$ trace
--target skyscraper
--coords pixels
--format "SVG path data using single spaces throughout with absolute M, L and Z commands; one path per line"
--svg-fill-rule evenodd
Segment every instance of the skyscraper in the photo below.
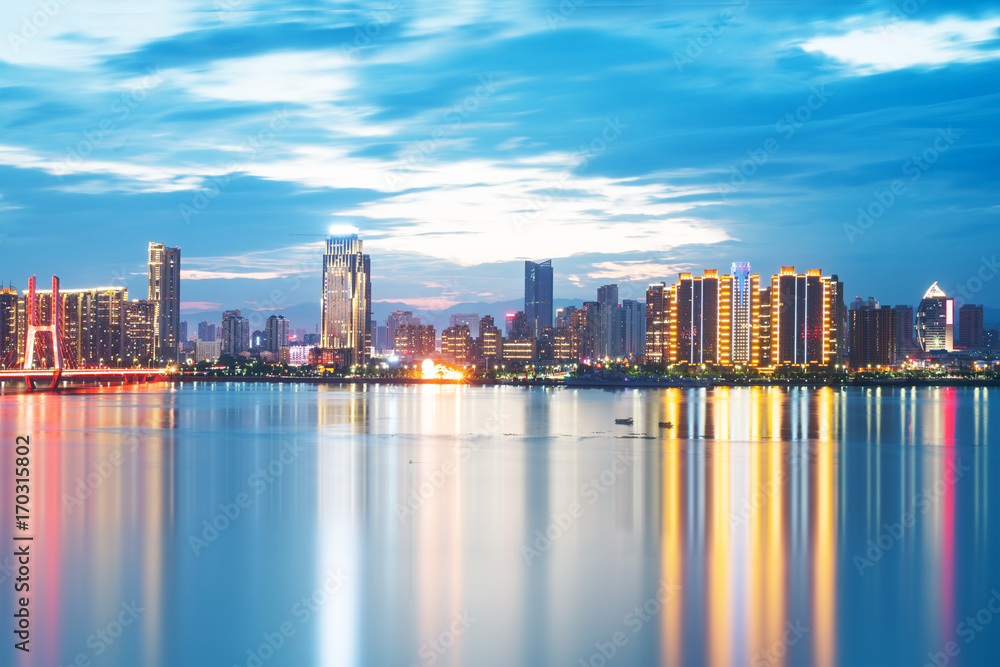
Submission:
M 731 267 L 732 275 L 731 300 L 731 353 L 733 364 L 751 364 L 751 342 L 759 313 L 759 276 L 751 273 L 751 266 L 749 262 L 734 262 Z
M 223 312 L 222 330 L 223 334 L 222 345 L 222 351 L 226 354 L 235 356 L 248 350 L 250 345 L 250 329 L 249 320 L 241 316 L 241 310 L 231 310 Z
M 898 314 L 896 310 L 889 308 L 881 308 L 879 302 L 871 297 L 865 302 L 858 296 L 850 306 L 848 335 L 849 353 L 849 366 L 857 369 L 870 367 L 891 366 L 896 362 L 896 349 Z
M 449 328 L 464 324 L 468 326 L 471 334 L 472 338 L 478 337 L 479 315 L 475 313 L 469 314 L 451 314 L 449 317 Z
M 645 352 L 646 321 L 645 316 L 645 302 L 629 299 L 623 299 L 620 310 L 621 314 L 620 320 L 621 326 L 621 355 L 636 358 L 642 356 Z
M 646 363 L 663 364 L 669 364 L 671 309 L 673 288 L 667 287 L 663 282 L 648 286 L 646 293 Z
M 936 282 L 927 290 L 916 311 L 915 332 L 915 338 L 922 349 L 927 352 L 944 350 L 950 352 L 954 349 L 953 331 L 954 327 L 953 299 L 947 297 Z
M 616 283 L 599 287 L 597 293 L 597 301 L 599 305 L 600 328 L 599 335 L 599 352 L 601 357 L 617 358 L 621 353 L 620 335 L 621 331 L 621 320 L 618 305 L 618 287 Z
M 18 340 L 24 336 L 19 334 L 17 313 L 20 300 L 16 288 L 0 288 L 0 368 L 15 367 L 19 362 L 18 348 Z
M 210 323 L 207 321 L 203 321 L 198 324 L 198 332 L 197 339 L 203 341 L 216 341 L 216 329 L 215 324 Z
M 370 278 L 370 257 L 363 253 L 363 243 L 354 232 L 341 235 L 332 235 L 327 239 L 326 250 L 323 260 L 323 288 L 322 301 L 321 344 L 323 348 L 341 350 L 348 365 L 363 365 L 368 362 L 370 354 L 371 287 Z
M 395 333 L 399 326 L 414 323 L 412 311 L 401 311 L 397 310 L 389 314 L 386 325 L 387 333 L 386 333 L 388 349 L 394 349 Z
M 148 300 L 154 302 L 154 347 L 156 356 L 160 359 L 168 361 L 177 360 L 180 340 L 180 278 L 181 252 L 179 247 L 166 247 L 161 243 L 150 242 L 148 250 Z
M 125 365 L 138 365 L 145 366 L 149 364 L 154 355 L 155 304 L 147 300 L 134 299 L 125 303 L 125 328 L 126 334 Z
M 675 313 L 671 335 L 672 347 L 671 362 L 698 364 L 719 362 L 719 338 L 720 329 L 719 306 L 719 290 L 720 284 L 718 271 L 705 269 L 703 277 L 695 277 L 690 273 L 681 273 L 675 294 Z
M 893 307 L 897 314 L 897 342 L 896 349 L 897 359 L 900 360 L 910 357 L 917 357 L 921 355 L 922 351 L 914 336 L 915 331 L 914 326 L 914 309 L 912 305 L 897 305 Z
M 264 344 L 265 349 L 277 353 L 281 347 L 288 347 L 289 329 L 289 322 L 283 315 L 272 315 L 265 321 Z
M 961 348 L 975 350 L 984 349 L 983 339 L 984 327 L 983 305 L 963 304 L 959 310 L 959 334 L 957 338 L 956 346 Z
M 771 339 L 771 365 L 799 365 L 816 364 L 825 365 L 830 363 L 830 347 L 831 319 L 830 314 L 831 280 L 823 277 L 819 269 L 812 269 L 803 274 L 796 274 L 794 267 L 781 267 L 780 273 L 772 276 L 770 317 Z
M 530 331 L 530 335 L 536 338 L 540 336 L 542 329 L 553 326 L 553 271 L 550 259 L 539 263 L 525 261 L 525 286 L 524 311 Z

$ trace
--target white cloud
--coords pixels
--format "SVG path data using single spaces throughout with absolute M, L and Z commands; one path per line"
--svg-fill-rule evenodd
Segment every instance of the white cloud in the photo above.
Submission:
M 854 20 L 840 24 L 840 34 L 812 38 L 799 45 L 807 52 L 824 54 L 854 68 L 858 74 L 870 74 L 916 66 L 934 67 L 956 62 L 978 62 L 1000 58 L 1000 49 L 995 45 L 985 49 L 984 44 L 998 40 L 997 30 L 1000 26 L 1000 17 L 981 19 L 970 19 L 947 17 L 931 23 L 914 20 L 896 21 L 887 17 L 882 23 L 873 26 L 868 18 L 863 25 Z
M 294 51 L 273 53 L 249 57 L 220 60 L 203 69 L 171 69 L 163 75 L 174 84 L 199 97 L 241 102 L 286 103 L 302 104 L 331 101 L 343 97 L 343 93 L 354 84 L 346 68 L 348 57 L 335 52 Z
M 181 277 L 186 280 L 230 279 L 254 279 L 261 280 L 279 278 L 285 277 L 282 272 L 247 272 L 225 271 L 193 270 L 185 269 L 181 271 Z
M 145 0 L 141 3 L 125 0 L 103 0 L 99 3 L 82 0 L 6 0 L 0 4 L 0 26 L 5 26 L 0 38 L 0 61 L 78 71 L 89 69 L 108 56 L 134 51 L 147 43 L 191 30 L 213 14 L 204 12 L 207 3 L 197 0 Z
M 680 265 L 668 264 L 650 261 L 606 261 L 592 264 L 595 270 L 587 273 L 587 278 L 596 279 L 630 281 L 637 281 L 666 280 L 670 277 L 688 269 L 688 265 Z

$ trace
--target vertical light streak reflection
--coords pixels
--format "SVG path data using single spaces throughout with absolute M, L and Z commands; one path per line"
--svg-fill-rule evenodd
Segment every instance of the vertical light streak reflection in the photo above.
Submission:
M 834 480 L 837 457 L 837 442 L 829 438 L 829 426 L 832 416 L 832 390 L 825 388 L 818 391 L 817 404 L 817 415 L 820 436 L 816 442 L 815 469 L 815 498 L 813 504 L 814 509 L 813 576 L 812 586 L 814 593 L 812 615 L 815 628 L 813 663 L 819 667 L 831 667 L 836 664 L 837 550 L 836 526 L 837 490 Z
M 684 582 L 683 562 L 684 544 L 681 483 L 681 451 L 686 445 L 673 437 L 664 444 L 661 457 L 662 509 L 661 579 L 669 585 L 674 582 Z M 685 595 L 682 590 L 682 594 L 669 596 L 664 603 L 661 619 L 661 644 L 660 651 L 663 665 L 682 666 L 683 646 L 683 603 Z M 668 420 L 678 425 L 679 404 L 681 398 L 679 390 L 670 389 L 665 392 L 663 408 Z

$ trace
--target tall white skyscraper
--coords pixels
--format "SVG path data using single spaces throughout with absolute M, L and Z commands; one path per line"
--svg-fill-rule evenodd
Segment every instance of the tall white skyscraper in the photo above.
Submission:
M 751 359 L 751 339 L 753 327 L 753 313 L 752 308 L 753 296 L 750 291 L 757 289 L 751 280 L 751 265 L 747 262 L 733 262 L 731 267 L 732 279 L 732 359 L 735 364 L 749 364 Z

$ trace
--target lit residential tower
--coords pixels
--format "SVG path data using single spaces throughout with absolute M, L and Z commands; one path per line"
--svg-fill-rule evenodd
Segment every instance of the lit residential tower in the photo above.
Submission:
M 179 247 L 172 248 L 166 247 L 161 243 L 150 242 L 148 249 L 148 300 L 154 303 L 154 347 L 156 356 L 161 360 L 175 361 L 178 356 L 180 337 L 180 278 L 181 252 Z
M 343 350 L 347 365 L 366 364 L 370 356 L 371 287 L 370 278 L 370 257 L 363 253 L 363 244 L 356 231 L 331 229 L 331 235 L 327 240 L 323 263 L 323 281 L 321 335 L 322 348 Z

